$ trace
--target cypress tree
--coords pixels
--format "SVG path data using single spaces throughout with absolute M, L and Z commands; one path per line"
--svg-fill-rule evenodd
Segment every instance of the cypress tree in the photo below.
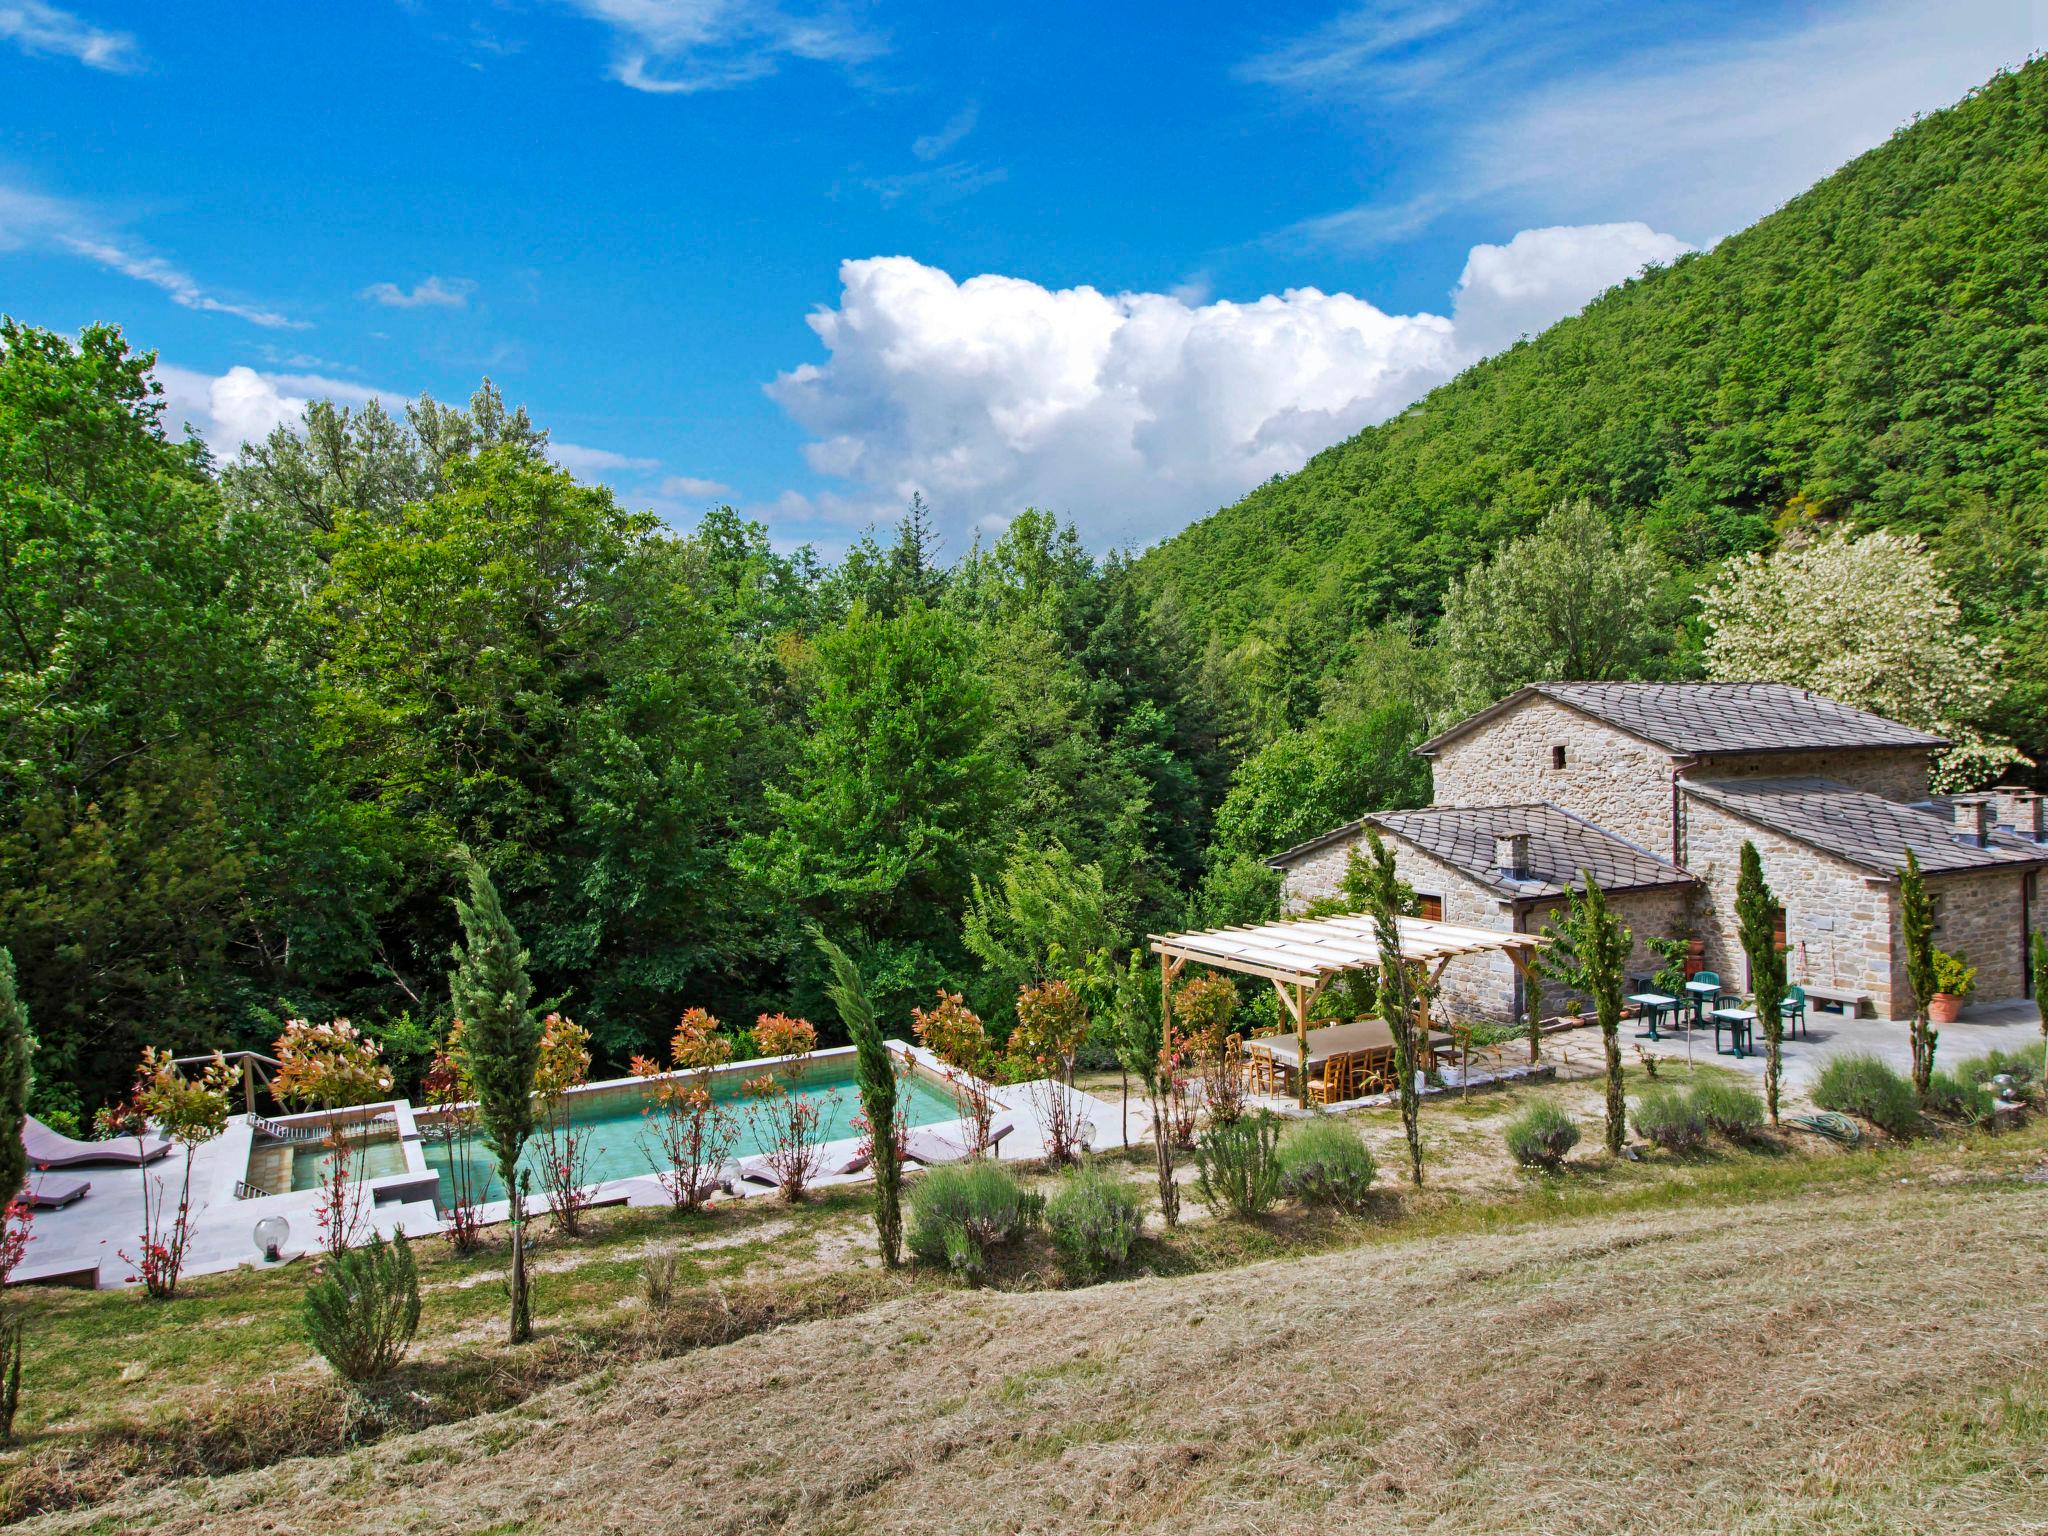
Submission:
M 510 1342 L 520 1343 L 531 1336 L 531 1321 L 525 1262 L 525 1199 L 529 1183 L 517 1163 L 534 1129 L 533 1087 L 540 1056 L 541 1022 L 531 1003 L 533 988 L 526 969 L 528 958 L 484 867 L 464 848 L 456 852 L 468 884 L 469 898 L 455 900 L 465 939 L 454 948 L 450 988 L 455 1015 L 463 1025 L 457 1048 L 461 1067 L 476 1093 L 479 1119 L 511 1207 L 512 1251 Z
M 1602 1033 L 1606 1066 L 1606 1146 L 1610 1156 L 1621 1154 L 1626 1128 L 1626 1109 L 1618 1034 L 1627 960 L 1633 946 L 1633 932 L 1614 917 L 1597 882 L 1582 869 L 1583 892 L 1569 891 L 1565 929 L 1580 976 L 1595 1005 L 1597 1022 Z
M 1914 995 L 1914 1014 L 1910 1029 L 1913 1085 L 1917 1097 L 1924 1101 L 1929 1087 L 1938 1033 L 1929 1025 L 1928 1004 L 1937 989 L 1933 954 L 1931 905 L 1916 856 L 1909 847 L 1900 880 L 1898 896 L 1909 985 Z
M 1745 840 L 1741 847 L 1736 902 L 1740 941 L 1748 960 L 1752 996 L 1767 1045 L 1767 1107 L 1774 1128 L 1778 1123 L 1782 1062 L 1783 1000 L 1786 990 L 1786 962 L 1776 940 L 1776 899 L 1763 877 L 1759 853 L 1752 842 Z
M 1398 922 L 1406 898 L 1392 856 L 1376 830 L 1368 829 L 1369 857 L 1363 884 L 1366 910 L 1374 922 L 1375 938 L 1380 957 L 1379 1010 L 1393 1037 L 1399 1099 L 1409 1156 L 1412 1183 L 1419 1188 L 1422 1183 L 1422 1153 L 1419 1130 L 1419 1100 L 1415 1080 L 1419 1061 L 1417 1017 L 1421 1004 L 1410 968 L 1401 957 Z
M 2048 1083 L 2048 937 L 2037 931 L 2031 935 L 2030 947 L 2033 993 L 2040 1019 L 2043 1048 L 2043 1080 Z
M 875 1193 L 875 1216 L 879 1243 L 886 1267 L 900 1266 L 902 1228 L 900 1198 L 901 1171 L 896 1136 L 897 1083 L 882 1030 L 857 969 L 844 951 L 814 926 L 812 936 L 832 975 L 823 990 L 838 1012 L 856 1048 L 856 1077 L 870 1134 Z

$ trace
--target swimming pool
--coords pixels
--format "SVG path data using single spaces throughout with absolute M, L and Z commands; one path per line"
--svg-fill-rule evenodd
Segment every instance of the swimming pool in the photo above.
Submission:
M 586 1181 L 592 1184 L 656 1173 L 666 1168 L 647 1117 L 649 1086 L 636 1080 L 594 1086 L 570 1096 L 572 1123 L 590 1134 Z M 474 1131 L 450 1139 L 438 1133 L 429 1117 L 421 1116 L 422 1147 L 427 1165 L 440 1176 L 437 1204 L 445 1212 L 452 1200 L 450 1166 L 459 1157 L 470 1162 L 469 1197 L 478 1204 L 506 1198 L 490 1154 Z M 838 1061 L 813 1062 L 794 1079 L 790 1092 L 819 1101 L 818 1141 L 822 1143 L 859 1136 L 853 1121 L 861 1107 L 851 1059 Z M 898 1114 L 903 1125 L 914 1128 L 956 1119 L 960 1113 L 949 1091 L 919 1071 L 898 1077 Z M 741 1073 L 727 1072 L 712 1078 L 710 1092 L 732 1117 L 736 1136 L 731 1156 L 744 1157 L 764 1150 L 748 1120 Z M 519 1166 L 533 1175 L 533 1191 L 539 1194 L 544 1144 L 538 1136 L 526 1146 Z

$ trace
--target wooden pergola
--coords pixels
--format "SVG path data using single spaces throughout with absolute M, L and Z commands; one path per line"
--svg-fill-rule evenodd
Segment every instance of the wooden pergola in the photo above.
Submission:
M 1162 1028 L 1169 1046 L 1172 1040 L 1171 983 L 1188 962 L 1271 980 L 1284 1011 L 1293 1021 L 1304 1067 L 1308 1057 L 1307 1037 L 1309 1012 L 1331 979 L 1346 972 L 1382 966 L 1383 958 L 1374 921 L 1360 915 L 1289 920 L 1169 935 L 1150 935 L 1150 947 L 1161 959 Z M 1528 986 L 1535 984 L 1530 968 L 1535 954 L 1549 941 L 1537 935 L 1403 917 L 1397 921 L 1400 959 L 1426 968 L 1433 985 L 1449 961 L 1462 955 L 1504 952 Z M 1297 1074 L 1297 1088 L 1306 1103 L 1306 1070 Z

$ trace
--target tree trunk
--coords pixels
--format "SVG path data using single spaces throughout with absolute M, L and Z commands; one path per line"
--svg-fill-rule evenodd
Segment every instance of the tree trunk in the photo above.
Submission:
M 1173 1175 L 1172 1139 L 1164 1096 L 1155 1088 L 1151 1094 L 1156 1164 L 1162 1219 L 1167 1231 L 1177 1228 L 1179 1210 L 1178 1191 Z
M 885 1135 L 875 1135 L 873 1143 L 873 1164 L 878 1234 L 885 1266 L 891 1269 L 900 1267 L 902 1261 L 901 1246 L 900 1169 L 892 1124 Z
M 526 1235 L 525 1205 L 530 1183 L 530 1176 L 522 1170 L 517 1179 L 512 1208 L 512 1255 L 511 1259 L 509 1343 L 519 1344 L 529 1340 L 532 1332 L 529 1291 L 526 1264 Z
M 1764 1020 L 1767 1052 L 1766 1094 L 1769 1119 L 1774 1130 L 1779 1126 L 1780 1112 L 1780 1086 L 1782 1070 L 1781 1046 L 1783 1029 L 1781 1020 Z
M 1619 1156 L 1623 1149 L 1626 1127 L 1626 1109 L 1623 1085 L 1623 1071 L 1619 1042 L 1618 1021 L 1611 1022 L 1602 1017 L 1601 1022 L 1607 1069 L 1606 1094 L 1606 1147 L 1610 1155 Z

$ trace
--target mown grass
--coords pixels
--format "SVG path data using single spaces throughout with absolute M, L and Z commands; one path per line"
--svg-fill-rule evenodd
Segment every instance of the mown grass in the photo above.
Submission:
M 99 1500 L 129 1481 L 204 1476 L 342 1449 L 401 1431 L 505 1409 L 564 1381 L 598 1399 L 624 1366 L 742 1337 L 794 1321 L 851 1314 L 950 1281 L 925 1268 L 887 1273 L 874 1262 L 864 1187 L 831 1191 L 794 1210 L 761 1199 L 686 1218 L 659 1211 L 597 1212 L 585 1237 L 536 1245 L 536 1342 L 515 1350 L 503 1344 L 503 1245 L 459 1258 L 434 1241 L 420 1244 L 426 1319 L 415 1358 L 388 1392 L 368 1404 L 340 1386 L 306 1346 L 298 1318 L 304 1266 L 195 1279 L 177 1301 L 155 1304 L 134 1293 L 36 1292 L 24 1298 L 31 1322 L 18 1446 L 0 1457 L 0 1519 Z M 1408 1189 L 1403 1165 L 1384 1168 L 1371 1209 L 1351 1216 L 1284 1206 L 1262 1221 L 1192 1220 L 1172 1235 L 1150 1230 L 1133 1253 L 1132 1274 L 1180 1277 L 1365 1245 L 1495 1233 L 1604 1215 L 1773 1200 L 1793 1193 L 1925 1179 L 2006 1180 L 2041 1162 L 2048 1129 L 2038 1122 L 2004 1134 L 1841 1151 L 1821 1143 L 1721 1144 L 1689 1159 L 1580 1157 L 1557 1175 L 1519 1175 L 1504 1190 Z M 1061 1283 L 1058 1262 L 1041 1236 L 1004 1253 L 992 1280 L 1005 1289 L 1046 1289 Z M 641 1303 L 641 1268 L 651 1250 L 675 1254 L 678 1292 L 659 1312 Z M 1142 1187 L 1152 1171 L 1147 1147 L 1104 1157 Z M 1470 1110 L 1437 1117 L 1436 1132 L 1464 1138 Z M 1492 1117 L 1509 1115 L 1533 1090 L 1489 1097 Z M 920 1340 L 906 1333 L 890 1350 L 915 1351 Z

